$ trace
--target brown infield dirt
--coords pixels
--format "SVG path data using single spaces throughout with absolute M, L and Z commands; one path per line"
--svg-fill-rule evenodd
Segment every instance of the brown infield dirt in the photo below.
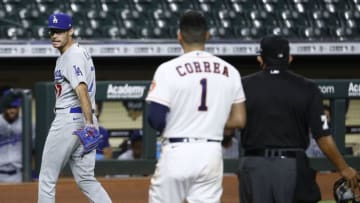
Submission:
M 114 203 L 146 203 L 148 196 L 148 189 L 150 182 L 150 178 L 146 177 L 135 178 L 102 178 L 98 177 L 99 182 L 100 181 L 111 197 Z M 37 202 L 37 196 L 38 186 L 37 182 L 30 182 L 32 183 L 12 184 L 0 184 L 0 203 L 33 203 Z M 57 185 L 56 203 L 88 203 L 87 199 L 79 190 L 72 178 L 61 178 Z M 239 201 L 237 176 L 233 175 L 225 175 L 223 183 L 224 190 L 221 202 L 224 203 L 238 203 Z M 332 191 L 333 182 L 340 177 L 338 173 L 320 173 L 317 177 L 317 181 L 321 189 L 322 195 L 322 200 L 333 200 Z

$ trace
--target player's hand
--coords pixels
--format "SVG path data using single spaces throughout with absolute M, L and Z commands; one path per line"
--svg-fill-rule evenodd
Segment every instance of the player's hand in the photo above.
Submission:
M 357 188 L 360 192 L 360 188 L 359 183 L 360 177 L 357 171 L 351 167 L 349 166 L 340 171 L 340 174 L 347 180 L 347 184 L 354 192 Z
M 102 136 L 94 125 L 87 125 L 82 129 L 81 129 L 74 131 L 74 135 L 77 135 L 79 138 L 83 146 L 83 150 L 81 156 L 82 158 L 85 154 L 89 153 L 97 147 L 100 142 L 102 142 Z

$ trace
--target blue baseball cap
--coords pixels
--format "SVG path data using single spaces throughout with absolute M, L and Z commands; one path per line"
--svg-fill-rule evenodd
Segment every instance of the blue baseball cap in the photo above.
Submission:
M 8 107 L 15 107 L 16 108 L 21 106 L 21 100 L 22 99 L 18 98 L 9 103 Z
M 50 16 L 48 20 L 48 28 L 51 29 L 69 30 L 72 26 L 72 18 L 68 15 L 64 13 L 58 13 L 50 15 Z
M 134 142 L 138 140 L 141 140 L 142 138 L 143 133 L 142 130 L 134 130 L 130 132 L 130 137 L 129 135 L 131 142 Z
M 5 106 L 6 108 L 10 108 L 14 107 L 16 108 L 21 106 L 21 98 L 18 96 L 12 96 L 14 95 L 10 96 L 9 100 L 6 100 Z M 9 95 L 12 94 L 12 89 L 5 89 L 3 92 L 2 96 L 4 97 Z

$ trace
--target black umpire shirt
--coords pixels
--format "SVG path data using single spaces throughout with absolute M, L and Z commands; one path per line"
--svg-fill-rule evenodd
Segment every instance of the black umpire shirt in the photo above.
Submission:
M 322 100 L 322 96 L 316 84 L 310 80 L 294 73 L 286 68 L 281 68 L 267 67 L 266 69 L 242 78 L 242 82 L 246 96 L 247 124 L 241 135 L 242 146 L 246 149 L 273 148 L 300 148 L 307 149 L 309 142 L 309 135 L 310 129 L 314 138 L 325 136 L 330 134 L 330 130 L 327 124 L 326 116 L 324 114 Z

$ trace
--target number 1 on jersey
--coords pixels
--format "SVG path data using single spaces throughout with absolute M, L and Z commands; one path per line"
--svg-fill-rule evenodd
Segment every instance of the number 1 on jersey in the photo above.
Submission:
M 201 97 L 200 106 L 198 108 L 199 111 L 207 111 L 208 108 L 206 104 L 207 88 L 207 80 L 208 79 L 204 78 L 200 80 L 200 84 L 202 88 Z

